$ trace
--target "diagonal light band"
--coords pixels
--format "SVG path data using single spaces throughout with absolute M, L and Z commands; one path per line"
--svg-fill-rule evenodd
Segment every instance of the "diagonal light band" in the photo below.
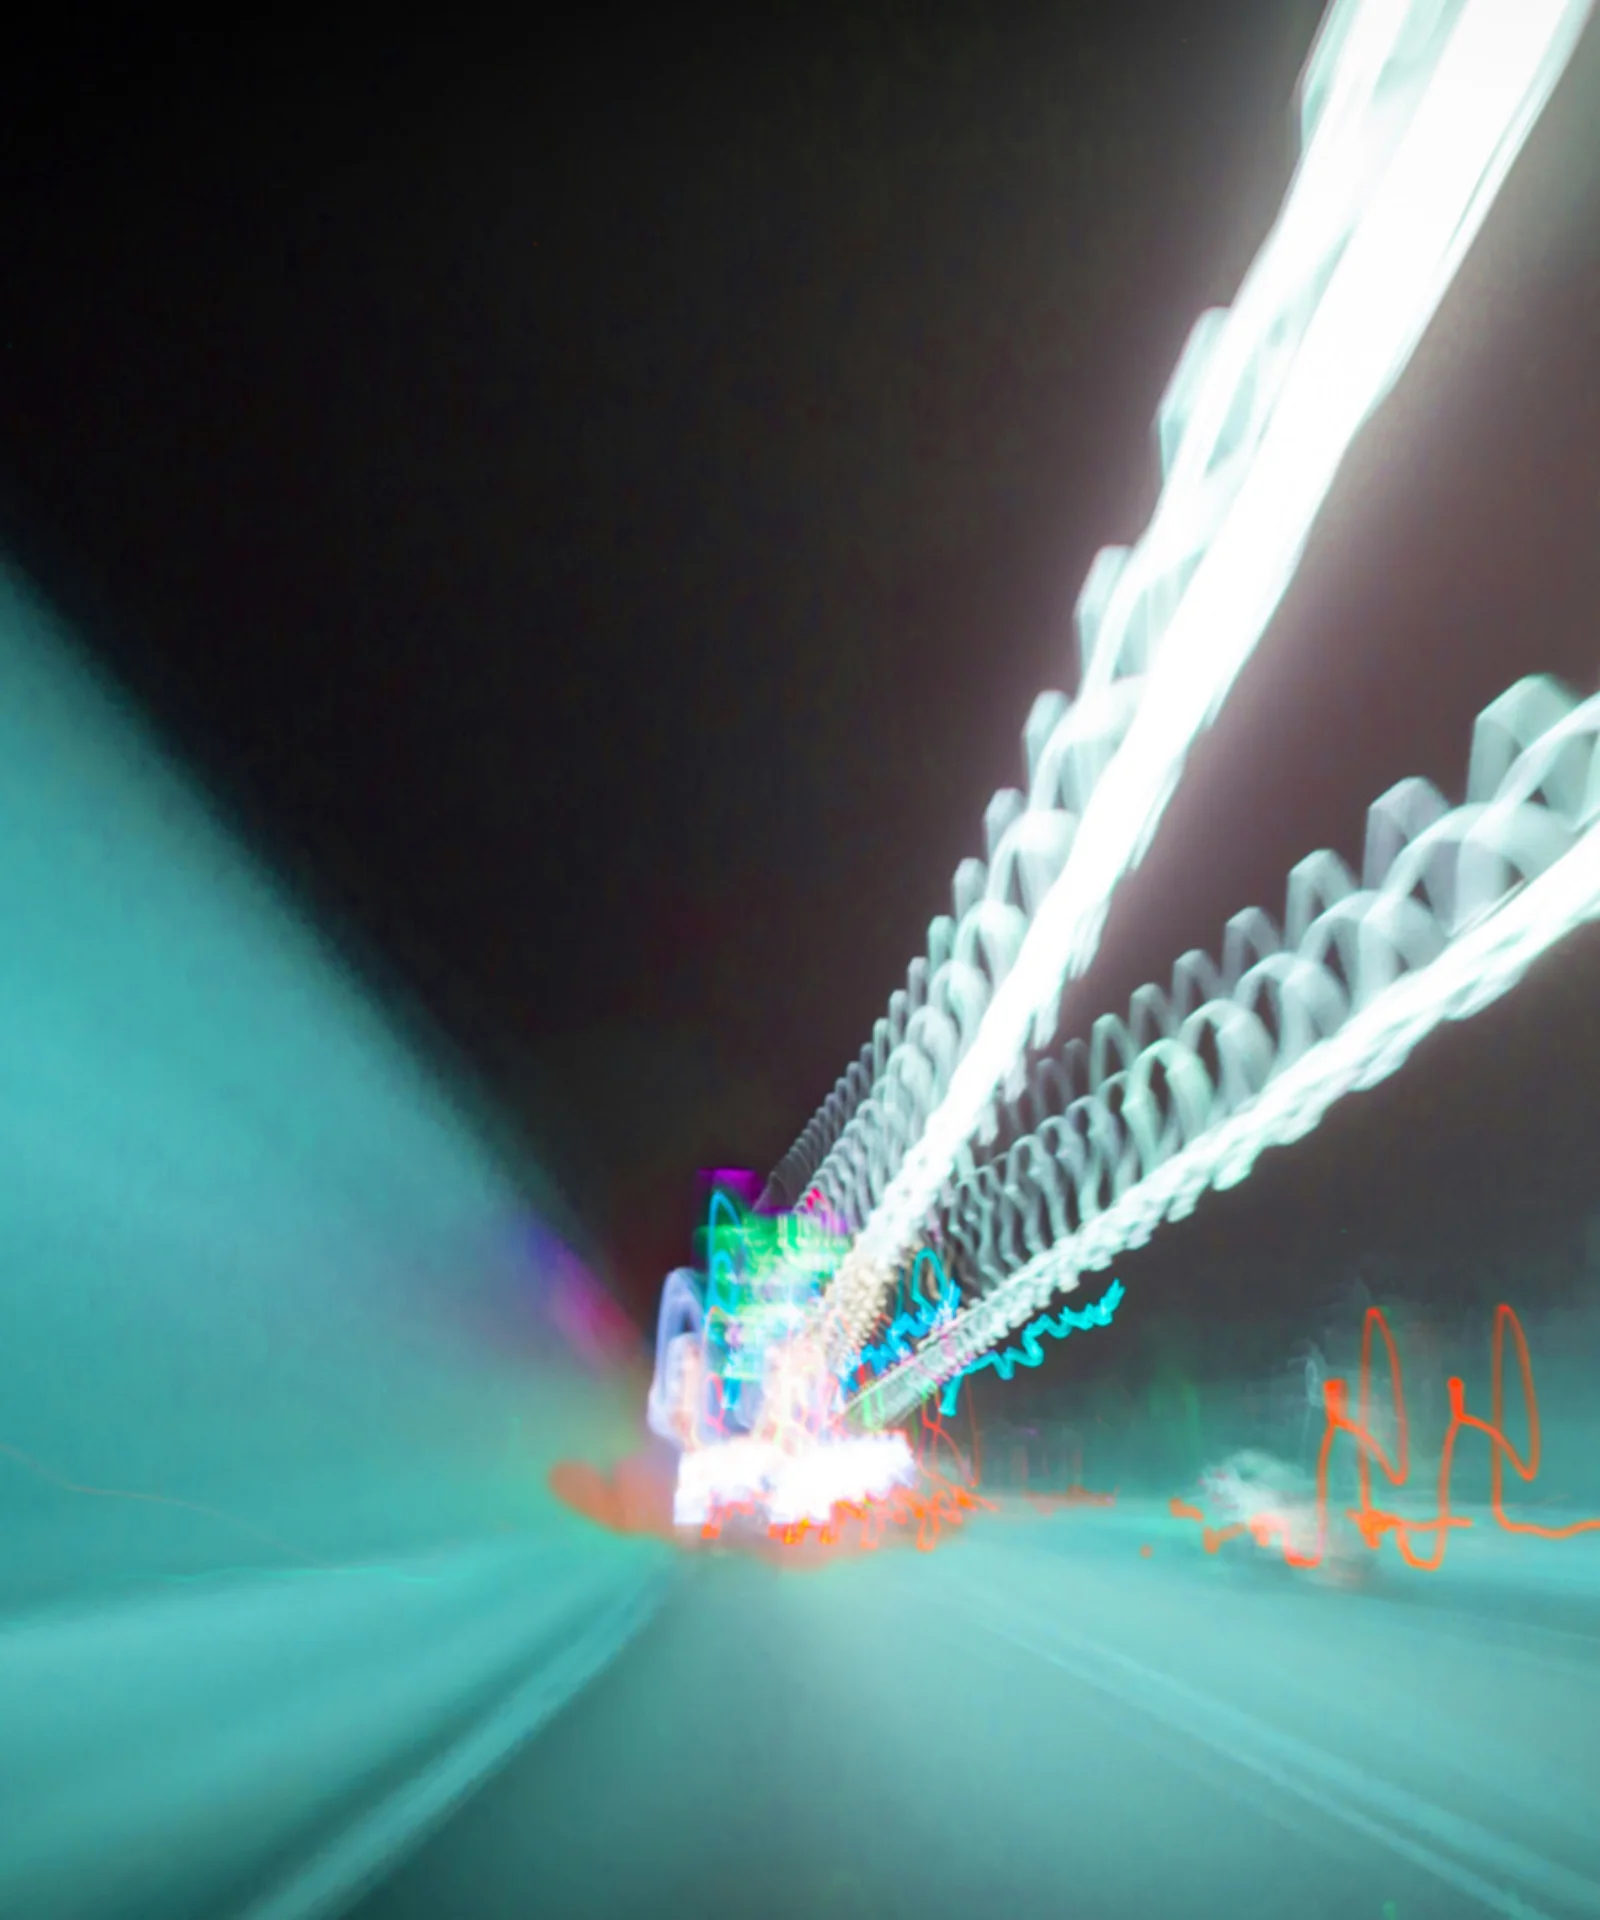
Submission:
M 1027 1044 L 1034 1023 L 1094 955 L 1115 886 L 1148 846 L 1194 739 L 1213 718 L 1284 594 L 1320 505 L 1356 432 L 1398 377 L 1576 44 L 1591 0 L 1468 0 L 1384 175 L 1324 286 L 1251 468 L 1181 595 L 1128 735 L 1092 794 L 1066 864 L 1035 915 L 1014 965 L 997 989 L 969 1051 L 835 1278 L 828 1306 L 852 1331 L 877 1316 L 886 1279 L 911 1247 L 957 1153 Z M 1295 270 L 1301 235 L 1317 218 L 1317 199 L 1340 189 L 1319 165 L 1313 141 L 1279 224 L 1240 300 L 1255 296 L 1260 279 Z M 1356 14 L 1352 40 L 1381 15 L 1392 24 L 1398 9 L 1370 3 Z M 1160 512 L 1145 539 L 1159 538 Z
M 1270 1081 L 1254 1101 L 1210 1130 L 950 1323 L 913 1358 L 880 1377 L 849 1404 L 850 1421 L 869 1429 L 894 1422 L 1039 1310 L 1054 1292 L 1075 1287 L 1079 1273 L 1103 1267 L 1128 1249 L 1143 1245 L 1163 1221 L 1185 1216 L 1205 1189 L 1239 1184 L 1269 1146 L 1291 1144 L 1313 1130 L 1331 1105 L 1347 1093 L 1376 1085 L 1401 1067 L 1415 1046 L 1440 1023 L 1470 1017 L 1510 990 L 1543 952 L 1581 924 L 1600 918 L 1600 824 L 1595 824 L 1563 856 L 1483 921 L 1457 938 L 1429 965 L 1399 978 L 1339 1029 Z

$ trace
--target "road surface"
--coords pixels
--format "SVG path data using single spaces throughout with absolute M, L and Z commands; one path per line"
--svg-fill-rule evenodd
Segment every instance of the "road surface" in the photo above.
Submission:
M 1017 1505 L 979 1519 L 930 1555 L 900 1548 L 816 1568 L 780 1568 L 738 1555 L 691 1557 L 653 1623 L 552 1725 L 363 1902 L 360 1920 L 655 1916 L 1048 1917 L 1279 1920 L 1456 1920 L 1460 1915 L 1600 1915 L 1600 1535 L 1561 1544 L 1508 1539 L 1483 1523 L 1455 1539 L 1443 1574 L 1413 1574 L 1385 1556 L 1358 1590 L 1317 1584 L 1246 1548 L 1208 1559 L 1191 1530 L 1154 1506 L 1036 1512 Z

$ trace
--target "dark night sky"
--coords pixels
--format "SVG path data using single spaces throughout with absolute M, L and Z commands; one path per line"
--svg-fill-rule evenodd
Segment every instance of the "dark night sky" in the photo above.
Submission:
M 630 20 L 586 39 L 454 25 L 371 42 L 227 33 L 200 42 L 148 26 L 137 39 L 70 42 L 11 64 L 0 285 L 0 461 L 12 544 L 251 838 L 388 988 L 425 1008 L 569 1188 L 625 1292 L 644 1312 L 660 1274 L 683 1256 L 700 1164 L 765 1168 L 787 1146 L 882 1010 L 959 860 L 977 847 L 982 804 L 1019 766 L 1018 734 L 1033 693 L 1071 686 L 1070 607 L 1095 548 L 1137 534 L 1154 492 L 1150 417 L 1191 322 L 1229 298 L 1277 206 L 1294 155 L 1290 93 L 1320 11 L 1314 1 L 687 12 L 642 34 Z M 1357 449 L 1286 605 L 1128 899 L 1079 1005 L 1092 1018 L 1247 903 L 1277 906 L 1287 866 L 1321 844 L 1358 852 L 1364 806 L 1396 777 L 1420 771 L 1460 790 L 1472 714 L 1522 671 L 1552 670 L 1591 691 L 1600 654 L 1600 44 L 1590 35 L 1411 373 Z M 1485 1030 L 1479 1080 L 1499 1060 L 1526 1105 L 1541 1027 L 1538 994 L 1588 1018 L 1571 967 L 1554 987 L 1524 989 L 1534 1015 Z M 1444 1069 L 1422 1067 L 1407 1100 L 1437 1103 Z M 1422 1108 L 1396 1108 L 1382 1124 L 1414 1131 Z

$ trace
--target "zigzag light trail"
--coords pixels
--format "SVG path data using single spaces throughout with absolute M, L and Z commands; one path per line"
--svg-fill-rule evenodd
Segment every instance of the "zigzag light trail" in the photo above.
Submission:
M 1145 539 L 1085 585 L 1079 703 L 1045 700 L 1029 724 L 1030 790 L 991 807 L 987 869 L 965 875 L 872 1086 L 776 1220 L 715 1200 L 704 1267 L 668 1280 L 646 1417 L 680 1453 L 675 1518 L 706 1559 L 684 1564 L 642 1525 L 592 1526 L 543 1495 L 548 1459 L 575 1446 L 609 1458 L 638 1439 L 599 1291 L 537 1219 L 545 1185 L 499 1153 L 468 1092 L 433 1073 L 90 675 L 27 592 L 0 577 L 0 828 L 8 1174 L 0 1216 L 0 1909 L 33 1920 L 226 1912 L 257 1920 L 334 1917 L 469 1798 L 525 1874 L 501 1902 L 471 1833 L 461 1883 L 417 1913 L 606 1910 L 590 1850 L 646 1885 L 610 1912 L 660 1911 L 692 1884 L 782 1913 L 790 1860 L 809 1846 L 881 1873 L 887 1909 L 1055 1911 L 1063 1875 L 1084 1914 L 1182 1914 L 1181 1885 L 1151 1885 L 1153 1806 L 1173 1879 L 1180 1838 L 1274 1907 L 1259 1836 L 1305 1815 L 1372 1839 L 1453 1898 L 1504 1912 L 1594 1912 L 1592 1785 L 1555 1747 L 1594 1724 L 1584 1649 L 1514 1673 L 1446 1666 L 1436 1699 L 1470 1683 L 1479 1727 L 1526 1715 L 1539 1745 L 1495 1820 L 1442 1813 L 1413 1742 L 1383 1744 L 1360 1715 L 1424 1718 L 1434 1680 L 1375 1606 L 1307 1610 L 1201 1552 L 1237 1536 L 1192 1505 L 1074 1486 L 1034 1505 L 1096 1509 L 1085 1527 L 984 1491 L 978 1432 L 944 1425 L 974 1372 L 1012 1380 L 1066 1338 L 1118 1339 L 1125 1290 L 1051 1312 L 1054 1298 L 1318 1123 L 1333 1101 L 1392 1072 L 1437 1024 L 1476 1013 L 1600 905 L 1600 703 L 1525 683 L 1484 716 L 1461 807 L 1412 782 L 1378 802 L 1361 879 L 1318 855 L 1296 869 L 1281 926 L 1241 915 L 1219 967 L 1199 956 L 1085 1051 L 1090 1081 L 1016 1140 L 984 1122 L 1037 1092 L 1019 1062 L 1055 1046 L 1059 993 L 1093 953 L 1112 891 L 1142 856 L 1196 739 L 1262 635 L 1348 443 L 1399 373 L 1589 11 L 1557 0 L 1340 1 L 1308 82 L 1306 154 L 1281 220 L 1231 312 L 1200 325 L 1162 411 L 1164 493 Z M 1249 1532 L 1300 1570 L 1322 1563 L 1335 1462 L 1354 1451 L 1357 1533 L 1430 1604 L 1484 1539 L 1572 1565 L 1600 1524 L 1507 1503 L 1542 1466 L 1544 1435 L 1522 1323 L 1497 1309 L 1487 1416 L 1453 1378 L 1433 1510 L 1409 1511 L 1412 1454 L 1396 1341 L 1368 1314 L 1359 1390 L 1326 1382 L 1313 1549 L 1265 1518 Z M 845 1581 L 801 1585 L 715 1555 L 745 1538 L 781 1565 L 860 1551 Z M 1356 1861 L 1348 1912 L 1434 1913 Z M 1492 1527 L 1457 1509 L 1464 1452 L 1487 1446 Z M 996 1856 L 1036 1843 L 1055 1906 Z M 1452 1724 L 1435 1779 L 1453 1786 L 1474 1758 Z M 1293 1813 L 1217 1786 L 1232 1765 Z M 1508 1355 L 1519 1366 L 1528 1442 L 1505 1404 Z M 1292 1717 L 1320 1689 L 1334 1704 L 1302 1739 Z M 1380 1434 L 1382 1347 L 1399 1442 Z M 728 1833 L 756 1863 L 727 1874 Z
M 1200 386 L 1150 529 L 1116 579 L 1084 677 L 1083 702 L 1099 702 L 1127 622 L 1153 583 L 1183 554 L 1183 583 L 1126 735 L 1095 787 L 1066 858 L 937 1107 L 879 1201 L 830 1292 L 830 1305 L 858 1344 L 896 1262 L 904 1257 L 958 1150 L 1063 987 L 1093 957 L 1112 891 L 1148 846 L 1194 738 L 1210 721 L 1271 618 L 1350 441 L 1404 367 L 1587 20 L 1588 4 L 1538 4 L 1513 10 L 1482 0 L 1446 20 L 1436 14 L 1433 59 L 1413 91 L 1404 136 L 1392 136 L 1394 101 L 1382 82 L 1417 8 L 1344 6 L 1329 18 L 1307 93 L 1320 111 L 1282 216 L 1231 312 L 1211 333 L 1204 372 L 1180 371 Z M 1226 413 L 1252 379 L 1267 382 L 1257 408 L 1266 414 L 1244 472 L 1217 456 Z M 1255 364 L 1280 325 L 1298 343 L 1271 375 Z
M 968 861 L 955 880 L 959 923 L 938 923 L 873 1046 L 877 1076 L 808 1183 L 793 1218 L 859 1227 L 786 1361 L 830 1382 L 893 1358 L 911 1328 L 871 1340 L 896 1276 L 964 1163 L 984 1225 L 983 1296 L 962 1312 L 938 1311 L 911 1352 L 857 1390 L 844 1415 L 858 1435 L 884 1429 L 1045 1309 L 1051 1296 L 1191 1209 L 1204 1189 L 1243 1180 L 1262 1149 L 1303 1136 L 1341 1094 L 1390 1073 L 1430 1027 L 1486 1004 L 1600 901 L 1600 850 L 1589 785 L 1575 803 L 1560 757 L 1593 752 L 1594 705 L 1550 719 L 1563 698 L 1531 683 L 1505 697 L 1521 755 L 1489 793 L 1476 747 L 1468 803 L 1446 823 L 1431 818 L 1382 879 L 1370 924 L 1402 955 L 1398 979 L 1363 979 L 1352 1001 L 1315 956 L 1300 970 L 1323 1005 L 1292 1008 L 1317 1042 L 1229 1073 L 1225 1109 L 1204 1115 L 1212 1091 L 1196 1050 L 1169 1038 L 1129 1065 L 1127 1110 L 1089 1120 L 1103 1135 L 1137 1135 L 1090 1180 L 1069 1225 L 1052 1156 L 1106 1151 L 1069 1133 L 1032 1147 L 1046 1184 L 1024 1203 L 984 1193 L 974 1155 L 994 1134 L 998 1100 L 1026 1086 L 1025 1053 L 1053 1040 L 1063 987 L 1093 956 L 1113 891 L 1147 848 L 1188 755 L 1265 631 L 1352 439 L 1401 374 L 1589 17 L 1587 0 L 1545 0 L 1513 11 L 1487 0 L 1446 8 L 1339 0 L 1326 20 L 1302 84 L 1305 149 L 1279 218 L 1231 309 L 1197 327 L 1161 411 L 1164 482 L 1148 531 L 1131 552 L 1101 554 L 1079 601 L 1084 673 L 1077 705 L 1044 695 L 1027 727 L 1030 795 L 997 795 L 989 810 L 990 866 Z M 706 1423 L 681 1411 L 699 1392 L 691 1351 L 698 1338 L 723 1408 L 728 1390 L 713 1318 L 665 1343 L 666 1297 L 651 1422 L 664 1435 Z M 1418 955 L 1411 888 L 1430 887 L 1440 858 L 1457 861 L 1456 896 L 1438 911 L 1444 950 Z M 1482 843 L 1527 885 L 1477 902 Z M 717 1483 L 716 1448 L 683 1461 L 697 1511 Z M 748 1442 L 723 1452 L 730 1493 L 758 1468 Z M 1010 1210 L 1005 1253 L 1026 1242 L 1024 1264 L 997 1272 L 998 1213 Z M 1170 1077 L 1176 1115 L 1162 1116 L 1149 1083 L 1157 1065 Z M 826 1423 L 820 1386 L 803 1421 L 807 1456 Z M 766 1453 L 791 1474 L 790 1445 L 767 1419 Z M 1546 817 L 1531 803 L 1545 786 L 1561 793 Z M 1251 1028 L 1249 1009 L 1226 1008 L 1233 1029 Z M 1335 901 L 1322 916 L 1332 926 L 1353 909 Z
M 930 1269 L 937 1276 L 938 1292 L 934 1297 L 922 1297 L 918 1306 L 899 1312 L 877 1338 L 863 1347 L 859 1356 L 844 1370 L 844 1381 L 859 1386 L 872 1377 L 881 1375 L 897 1362 L 908 1358 L 913 1347 L 953 1319 L 959 1302 L 959 1293 L 932 1248 L 924 1248 L 913 1263 L 908 1290 L 916 1296 L 924 1269 Z
M 9 1168 L 0 1215 L 0 1909 L 33 1920 L 324 1920 L 680 1912 L 1165 1915 L 1336 1912 L 1409 1920 L 1600 1913 L 1593 1783 L 1600 1667 L 1583 1556 L 1600 1520 L 1514 1502 L 1558 1447 L 1562 1387 L 1548 1370 L 1543 1417 L 1519 1317 L 1495 1311 L 1487 1414 L 1453 1374 L 1436 1481 L 1417 1491 L 1399 1344 L 1377 1309 L 1365 1316 L 1358 1385 L 1324 1380 L 1311 1547 L 1282 1514 L 1228 1523 L 1171 1493 L 1156 1395 L 1129 1438 L 1157 1493 L 1078 1451 L 1066 1491 L 1010 1497 L 985 1480 L 973 1385 L 1123 1338 L 1124 1288 L 1052 1312 L 1066 1292 L 1402 1065 L 1423 1035 L 1483 1008 L 1600 906 L 1600 702 L 1525 681 L 1479 721 L 1462 806 L 1413 781 L 1378 800 L 1360 877 L 1323 852 L 1294 869 L 1279 922 L 1256 910 L 1081 1039 L 1060 1005 L 1179 785 L 1186 757 L 1265 632 L 1348 446 L 1397 378 L 1591 12 L 1591 0 L 1334 0 L 1303 89 L 1304 154 L 1284 211 L 1232 308 L 1199 324 L 1161 407 L 1161 502 L 1135 548 L 1098 559 L 1078 605 L 1083 670 L 1077 701 L 1046 693 L 1027 722 L 1027 791 L 996 795 L 973 860 L 847 1086 L 772 1176 L 779 1212 L 716 1195 L 696 1258 L 664 1287 L 646 1421 L 670 1453 L 641 1448 L 627 1328 L 554 1230 L 551 1191 L 223 829 L 25 589 L 0 570 L 0 1034 Z M 1374 1603 L 1326 1596 L 1226 1542 L 1248 1536 L 1300 1571 L 1325 1563 L 1346 1459 Z M 1529 1562 L 1555 1561 L 1578 1631 L 1528 1628 Z M 1463 1625 L 1447 1604 L 1504 1536 L 1515 1575 Z M 776 1574 L 839 1553 L 848 1573 L 806 1584 Z M 1464 1489 L 1485 1445 L 1492 1527 Z M 1528 1438 L 1507 1401 L 1507 1356 L 1517 1361 Z
M 992 1350 L 962 1369 L 959 1374 L 945 1382 L 940 1404 L 942 1414 L 954 1412 L 955 1396 L 961 1381 L 982 1368 L 992 1367 L 1002 1381 L 1010 1381 L 1019 1365 L 1032 1368 L 1042 1364 L 1044 1356 L 1041 1337 L 1062 1340 L 1071 1334 L 1109 1326 L 1125 1294 L 1120 1282 L 1114 1282 L 1100 1301 L 1084 1309 L 1062 1308 L 1058 1315 L 1042 1315 L 1023 1329 L 1019 1345 Z
M 1313 965 L 1301 965 L 1282 995 L 1308 1032 L 1230 1109 L 1211 1115 L 1189 1098 L 1194 1116 L 1177 1138 L 1152 1124 L 1144 1171 L 1100 1208 L 1085 1207 L 1077 1229 L 1057 1236 L 980 1301 L 944 1326 L 923 1352 L 872 1382 L 852 1402 L 852 1415 L 868 1426 L 890 1422 L 1042 1306 L 1053 1292 L 1147 1241 L 1162 1221 L 1185 1217 L 1208 1186 L 1238 1185 L 1269 1146 L 1290 1144 L 1312 1130 L 1336 1099 L 1383 1081 L 1442 1022 L 1470 1017 L 1510 990 L 1541 954 L 1600 912 L 1600 760 L 1596 753 L 1600 696 L 1576 703 L 1549 682 L 1532 680 L 1513 690 L 1480 718 L 1467 803 L 1453 810 L 1412 782 L 1396 790 L 1409 812 L 1428 823 L 1401 844 L 1364 891 L 1352 887 L 1300 932 L 1309 952 L 1332 946 L 1324 924 L 1390 924 L 1405 907 L 1428 942 L 1412 955 L 1421 962 L 1367 989 L 1360 968 L 1412 939 L 1387 933 L 1354 967 L 1354 1005 Z M 1123 1079 L 1135 1091 L 1143 1069 L 1161 1063 L 1182 1096 L 1185 1075 L 1197 1071 L 1191 1050 L 1164 1039 L 1147 1048 Z M 1444 922 L 1426 923 L 1410 893 L 1454 862 Z M 1318 890 L 1329 891 L 1334 871 L 1316 857 L 1303 865 Z M 1397 815 L 1382 803 L 1373 811 L 1373 827 L 1390 833 Z M 1317 1002 L 1336 1010 L 1310 1017 Z
M 1113 890 L 1149 844 L 1196 734 L 1209 723 L 1263 633 L 1352 438 L 1400 374 L 1573 48 L 1590 8 L 1548 0 L 1510 9 L 1492 0 L 1474 0 L 1447 17 L 1433 9 L 1433 40 L 1421 85 L 1413 73 L 1403 135 L 1394 135 L 1395 94 L 1384 92 L 1385 71 L 1426 9 L 1353 4 L 1334 9 L 1313 62 L 1307 113 L 1321 109 L 1279 222 L 1227 318 L 1213 331 L 1204 372 L 1180 371 L 1199 387 L 1150 529 L 1113 586 L 1084 676 L 1084 701 L 1098 702 L 1133 610 L 1178 554 L 1185 556 L 1181 586 L 1128 729 L 1095 786 L 1066 856 L 952 1076 L 828 1291 L 839 1343 L 858 1346 L 954 1160 L 1038 1025 L 1094 954 Z M 1254 378 L 1266 382 L 1247 470 L 1216 456 L 1227 411 Z M 1296 343 L 1268 374 L 1255 360 L 1281 326 Z
M 846 1578 L 787 1586 L 729 1555 L 670 1621 L 670 1654 L 634 1664 L 580 1730 L 458 1841 L 459 1885 L 475 1884 L 484 1847 L 552 1802 L 597 1836 L 563 1886 L 573 1911 L 656 1910 L 661 1888 L 645 1871 L 614 1908 L 618 1820 L 593 1821 L 586 1798 L 625 1745 L 654 1746 L 632 1781 L 629 1854 L 666 1858 L 686 1830 L 703 1851 L 706 1800 L 693 1759 L 747 1737 L 755 1764 L 719 1769 L 714 1853 L 725 1896 L 724 1835 L 759 1836 L 763 1911 L 839 1911 L 855 1872 L 863 1910 L 1283 1915 L 1313 1910 L 1419 1920 L 1598 1913 L 1591 1734 L 1600 1690 L 1580 1521 L 1544 1527 L 1506 1512 L 1502 1473 L 1535 1474 L 1543 1441 L 1525 1341 L 1509 1308 L 1497 1315 L 1488 1419 L 1454 1382 L 1434 1519 L 1374 1501 L 1371 1468 L 1403 1483 L 1411 1444 L 1391 1345 L 1402 1444 L 1385 1454 L 1369 1376 L 1382 1319 L 1368 1319 L 1359 1405 L 1329 1382 L 1315 1508 L 1326 1535 L 1333 1443 L 1355 1449 L 1365 1543 L 1396 1542 L 1361 1601 L 1200 1553 L 1170 1460 L 1191 1440 L 1136 1421 L 1117 1473 L 1079 1457 L 1067 1492 L 1019 1501 L 980 1494 L 975 1407 L 970 1467 L 941 1422 L 972 1371 L 1006 1377 L 1122 1313 L 1122 1289 L 1052 1315 L 1051 1299 L 1316 1125 L 1333 1101 L 1396 1070 L 1425 1033 L 1504 994 L 1537 955 L 1600 909 L 1600 708 L 1544 680 L 1520 683 L 1479 718 L 1462 806 L 1410 780 L 1373 805 L 1360 876 L 1326 851 L 1294 868 L 1280 921 L 1250 908 L 1229 923 L 1219 963 L 1195 952 L 1086 1035 L 1058 1033 L 1060 989 L 1092 952 L 1112 890 L 1142 854 L 1185 760 L 1270 617 L 1347 444 L 1397 375 L 1562 65 L 1588 7 L 1352 4 L 1334 6 L 1306 84 L 1307 153 L 1283 218 L 1232 312 L 1199 328 L 1162 409 L 1163 504 L 1139 548 L 1096 564 L 1079 607 L 1085 671 L 1077 704 L 1046 694 L 1027 722 L 1027 792 L 998 794 L 984 818 L 986 861 L 968 861 L 872 1040 L 777 1169 L 749 1219 L 716 1206 L 707 1258 L 664 1288 L 649 1421 L 677 1450 L 685 1545 L 742 1546 L 783 1567 L 864 1551 Z M 1466 1438 L 1488 1441 L 1494 1517 L 1442 1568 L 1463 1520 L 1449 1476 Z M 1479 1549 L 1502 1533 L 1558 1537 L 1556 1576 L 1520 1551 L 1507 1578 Z M 1531 1441 L 1520 1451 L 1508 1436 L 1502 1375 L 1508 1338 L 1521 1359 Z M 1589 1606 L 1579 1633 L 1526 1626 L 1537 1580 L 1554 1611 Z M 438 1911 L 441 1874 L 416 1876 L 410 1914 Z M 1256 1515 L 1307 1572 L 1322 1554 Z M 871 1550 L 913 1538 L 923 1556 Z

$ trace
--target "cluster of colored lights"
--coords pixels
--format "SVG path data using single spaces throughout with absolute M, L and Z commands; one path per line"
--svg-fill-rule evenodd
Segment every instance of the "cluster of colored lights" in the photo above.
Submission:
M 788 1546 L 809 1538 L 834 1545 L 852 1525 L 862 1546 L 875 1546 L 889 1529 L 913 1527 L 924 1547 L 978 1503 L 964 1468 L 949 1474 L 937 1462 L 942 1450 L 961 1459 L 938 1413 L 926 1409 L 916 1452 L 901 1431 L 862 1435 L 844 1427 L 842 1389 L 804 1309 L 839 1250 L 837 1239 L 807 1216 L 770 1216 L 746 1210 L 725 1187 L 717 1188 L 700 1241 L 705 1276 L 682 1268 L 664 1288 L 649 1409 L 650 1425 L 680 1448 L 672 1506 L 674 1524 L 714 1539 L 734 1517 L 763 1522 L 772 1538 Z M 860 1356 L 856 1371 L 892 1364 L 956 1311 L 957 1291 L 931 1250 L 906 1275 L 907 1292 L 916 1299 L 873 1351 Z
M 672 1516 L 677 1527 L 720 1528 L 728 1515 L 764 1515 L 771 1528 L 836 1529 L 842 1516 L 853 1518 L 875 1535 L 887 1524 L 937 1528 L 963 1505 L 949 1485 L 923 1492 L 926 1470 L 899 1431 L 863 1434 L 844 1425 L 845 1393 L 936 1344 L 957 1314 L 960 1293 L 934 1250 L 926 1247 L 901 1277 L 905 1305 L 877 1340 L 866 1345 L 840 1376 L 831 1372 L 813 1320 L 803 1310 L 838 1251 L 838 1240 L 805 1215 L 771 1216 L 746 1211 L 721 1187 L 713 1195 L 701 1243 L 706 1265 L 704 1281 L 690 1268 L 673 1274 L 664 1289 L 648 1415 L 653 1428 L 680 1448 Z M 936 1439 L 955 1408 L 962 1376 L 989 1364 L 1007 1381 L 1018 1366 L 1040 1365 L 1044 1340 L 1109 1325 L 1124 1294 L 1115 1281 L 1102 1299 L 1088 1308 L 1043 1315 L 1023 1332 L 1019 1346 L 985 1357 L 947 1381 L 936 1412 L 922 1410 Z
M 798 1432 L 814 1438 L 829 1429 L 837 1415 L 838 1387 L 812 1353 L 811 1309 L 824 1277 L 838 1261 L 841 1245 L 826 1227 L 807 1215 L 762 1215 L 744 1207 L 722 1186 L 713 1192 L 706 1226 L 699 1237 L 704 1272 L 679 1268 L 665 1282 L 658 1318 L 656 1365 L 647 1405 L 651 1429 L 688 1453 L 744 1437 L 791 1446 Z
M 814 1336 L 807 1308 L 838 1255 L 837 1241 L 810 1216 L 760 1214 L 746 1208 L 720 1185 L 713 1194 L 701 1242 L 705 1279 L 689 1268 L 672 1275 L 664 1289 L 649 1412 L 652 1427 L 681 1448 L 672 1513 L 678 1527 L 720 1526 L 730 1513 L 762 1514 L 772 1527 L 827 1526 L 840 1503 L 882 1502 L 911 1486 L 918 1470 L 903 1434 L 856 1435 L 843 1430 L 841 1392 Z

